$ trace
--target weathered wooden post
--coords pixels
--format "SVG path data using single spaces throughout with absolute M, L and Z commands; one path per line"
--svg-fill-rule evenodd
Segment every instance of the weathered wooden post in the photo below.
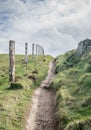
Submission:
M 36 43 L 36 57 L 38 54 L 38 45 Z
M 9 41 L 9 80 L 10 82 L 14 82 L 15 80 L 15 41 L 11 41 L 13 40 Z
M 37 55 L 39 55 L 39 45 L 37 45 Z
M 41 45 L 40 47 L 40 56 L 41 54 Z
M 40 45 L 38 45 L 38 55 L 40 55 Z
M 44 48 L 42 48 L 43 50 L 43 56 L 45 53 L 44 52 Z
M 41 45 L 41 55 L 43 55 L 43 47 Z
M 43 55 L 43 50 L 41 45 L 40 48 L 40 55 Z
M 43 47 L 41 47 L 41 51 L 42 55 L 44 55 L 44 51 Z
M 41 47 L 42 51 L 42 55 L 44 55 L 44 51 L 43 47 Z
M 25 43 L 25 62 L 27 68 L 28 60 L 28 43 Z
M 32 45 L 32 61 L 34 61 L 34 42 Z

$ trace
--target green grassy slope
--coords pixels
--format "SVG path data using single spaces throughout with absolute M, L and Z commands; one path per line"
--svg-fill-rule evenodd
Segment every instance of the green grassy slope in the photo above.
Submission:
M 35 58 L 34 62 L 32 62 L 32 59 L 30 55 L 29 57 L 29 61 L 27 69 L 27 72 L 25 67 L 24 58 L 26 58 L 22 55 L 16 55 L 16 81 L 10 88 L 10 85 L 8 81 L 9 77 L 8 76 L 8 64 L 9 66 L 8 59 L 9 59 L 8 55 L 0 55 L 0 130 L 23 130 L 24 128 L 24 122 L 25 114 L 28 108 L 28 106 L 30 103 L 31 97 L 34 91 L 40 84 L 42 80 L 46 77 L 48 69 L 48 65 L 49 63 L 52 59 L 52 57 L 48 56 L 42 57 L 44 56 L 36 57 Z M 21 87 L 21 89 L 18 88 Z
M 57 74 L 55 80 L 52 82 L 51 87 L 52 88 L 56 91 L 57 91 L 56 99 L 57 103 L 57 116 L 59 123 L 59 129 L 62 130 L 91 130 L 91 53 L 84 55 L 80 57 L 75 55 L 75 50 L 73 50 L 57 57 L 56 60 L 56 72 Z

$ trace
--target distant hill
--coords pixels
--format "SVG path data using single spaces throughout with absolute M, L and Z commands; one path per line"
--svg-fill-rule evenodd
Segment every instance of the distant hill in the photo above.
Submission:
M 59 126 L 60 130 L 91 130 L 91 49 L 90 51 L 91 44 L 91 40 L 87 39 L 78 44 L 78 48 L 75 50 L 69 51 L 62 55 L 60 55 L 55 59 L 56 61 L 56 68 L 55 73 L 56 71 L 56 77 L 54 81 L 52 83 L 50 87 L 56 91 L 57 93 L 56 97 L 57 105 L 57 117 L 59 122 Z

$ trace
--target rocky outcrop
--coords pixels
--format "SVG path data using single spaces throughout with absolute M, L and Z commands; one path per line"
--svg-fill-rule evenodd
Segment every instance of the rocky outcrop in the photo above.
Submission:
M 89 39 L 84 39 L 86 40 L 82 41 L 78 44 L 78 49 L 77 47 L 76 53 L 77 55 L 81 55 L 86 53 L 90 51 L 91 51 L 91 40 Z

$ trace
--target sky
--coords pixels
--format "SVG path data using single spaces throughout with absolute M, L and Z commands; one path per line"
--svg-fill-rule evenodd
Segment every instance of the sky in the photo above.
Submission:
M 28 44 L 28 52 L 31 53 L 32 43 L 38 44 L 42 46 L 45 50 L 45 54 L 49 54 L 53 56 L 58 56 L 56 55 L 62 54 L 69 50 L 76 49 L 79 42 L 87 38 L 91 39 L 91 5 L 90 0 L 0 0 L 0 53 L 8 53 L 9 43 L 10 40 L 14 40 L 16 44 L 16 53 L 19 54 L 24 54 L 25 52 L 25 46 L 24 48 L 26 41 Z

